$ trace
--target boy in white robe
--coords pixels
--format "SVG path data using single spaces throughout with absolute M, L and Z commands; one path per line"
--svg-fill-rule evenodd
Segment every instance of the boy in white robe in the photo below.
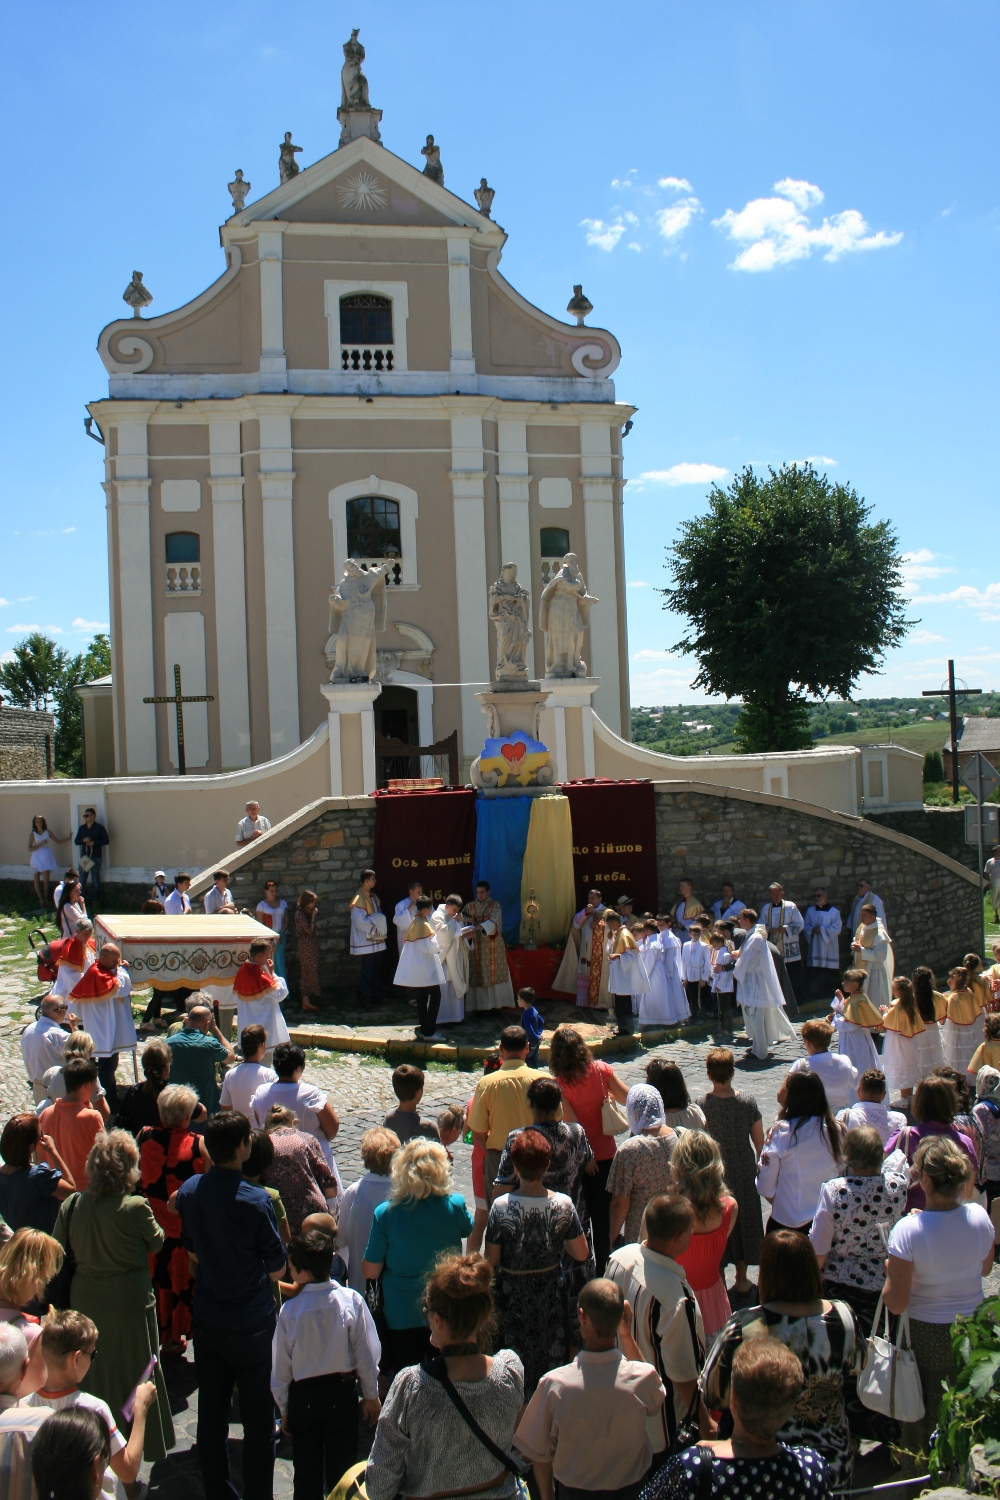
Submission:
M 665 953 L 659 942 L 659 934 L 655 920 L 650 919 L 643 923 L 643 937 L 638 941 L 650 987 L 649 992 L 640 996 L 638 1013 L 640 1026 L 671 1025 L 673 1011 L 667 986 L 665 970 Z
M 609 969 L 609 991 L 612 997 L 618 1026 L 618 1035 L 634 1035 L 635 1015 L 638 1009 L 639 997 L 649 993 L 650 986 L 644 963 L 635 938 L 617 914 L 609 911 L 605 918 L 607 936 L 606 941 Z
M 697 1017 L 702 1008 L 702 1004 L 711 976 L 711 952 L 707 944 L 702 941 L 702 927 L 698 922 L 689 927 L 690 938 L 682 944 L 682 964 L 686 994 L 691 1013 Z
M 416 903 L 416 913 L 404 936 L 404 944 L 394 978 L 395 985 L 408 991 L 417 1002 L 418 1016 L 417 1037 L 422 1040 L 446 1040 L 435 1030 L 440 1005 L 442 988 L 447 981 L 437 937 L 429 919 L 433 904 L 429 897 L 420 897 Z
M 251 942 L 248 959 L 237 972 L 233 984 L 233 994 L 237 1010 L 237 1029 L 239 1036 L 248 1025 L 260 1025 L 265 1029 L 267 1044 L 263 1060 L 266 1067 L 270 1066 L 274 1047 L 280 1043 L 290 1041 L 290 1036 L 280 1004 L 289 995 L 285 979 L 273 973 L 272 944 L 263 938 Z
M 97 959 L 93 925 L 88 919 L 79 919 L 75 927 L 75 935 L 71 938 L 63 938 L 49 944 L 48 951 L 56 965 L 56 978 L 49 993 L 55 997 L 64 997 L 69 995 L 87 970 Z
M 116 1075 L 119 1051 L 136 1047 L 137 1037 L 131 1009 L 131 981 L 127 969 L 122 965 L 120 949 L 114 943 L 105 943 L 96 962 L 85 971 L 70 995 L 71 1008 L 77 1009 L 83 1022 L 83 1027 L 93 1039 L 99 1080 L 106 1093 L 109 1110 L 115 1114 L 118 1106 Z
M 407 897 L 397 902 L 394 910 L 393 921 L 397 934 L 398 952 L 402 953 L 405 934 L 416 913 L 416 901 L 424 895 L 422 883 L 416 880 L 410 882 Z
M 430 924 L 436 936 L 446 979 L 441 988 L 441 998 L 436 1024 L 454 1024 L 464 1021 L 464 996 L 468 986 L 469 950 L 464 938 L 475 930 L 461 922 L 463 900 L 460 895 L 452 894 L 430 916 Z
M 718 1008 L 720 1024 L 724 1030 L 731 1032 L 733 1027 L 734 968 L 735 958 L 733 951 L 722 932 L 712 932 L 708 936 L 711 966 L 710 989 Z
M 756 911 L 748 907 L 737 917 L 737 923 L 746 935 L 735 961 L 734 974 L 737 985 L 737 999 L 743 1010 L 745 1024 L 753 1055 L 762 1060 L 766 1059 L 770 1046 L 781 1039 L 798 1040 L 784 1010 L 784 1000 L 767 940 L 767 931 L 763 924 L 758 924 Z
M 655 918 L 658 934 L 658 941 L 663 953 L 663 967 L 671 1013 L 670 1024 L 678 1024 L 690 1018 L 690 1010 L 684 985 L 681 941 L 672 928 L 672 917 L 662 913 Z
M 376 871 L 369 869 L 362 870 L 360 888 L 350 904 L 350 953 L 361 958 L 361 966 L 358 989 L 358 1001 L 363 1005 L 380 1003 L 381 997 L 381 955 L 386 949 L 387 922 L 374 888 L 377 880 Z

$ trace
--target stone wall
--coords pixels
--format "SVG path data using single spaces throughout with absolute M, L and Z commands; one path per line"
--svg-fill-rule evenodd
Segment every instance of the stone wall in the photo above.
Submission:
M 54 754 L 55 721 L 52 713 L 15 708 L 3 703 L 0 707 L 0 781 L 43 779 L 51 775 L 52 758 Z
M 909 811 L 867 813 L 866 817 L 880 826 L 891 829 L 927 844 L 976 872 L 978 861 L 977 845 L 966 844 L 964 834 L 964 811 L 962 807 L 926 807 Z
M 297 986 L 293 910 L 298 894 L 304 889 L 314 890 L 320 899 L 316 927 L 320 950 L 320 969 L 325 993 L 352 994 L 356 986 L 359 961 L 349 958 L 349 904 L 358 888 L 360 870 L 372 864 L 374 849 L 375 802 L 371 800 L 362 805 L 326 810 L 285 839 L 242 864 L 231 875 L 230 886 L 238 907 L 253 910 L 263 894 L 264 879 L 277 878 L 282 896 L 289 902 L 289 985 L 294 991 Z M 390 927 L 391 942 L 395 947 L 395 930 Z
M 909 973 L 918 964 L 927 964 L 940 976 L 967 951 L 976 951 L 981 943 L 977 888 L 961 872 L 905 839 L 878 831 L 865 819 L 853 819 L 782 804 L 778 799 L 748 798 L 745 794 L 677 789 L 659 785 L 656 792 L 658 872 L 660 906 L 674 899 L 679 877 L 688 875 L 705 904 L 717 898 L 721 879 L 731 878 L 741 900 L 760 909 L 772 880 L 782 881 L 786 895 L 804 911 L 818 885 L 827 887 L 831 903 L 848 916 L 859 877 L 866 876 L 885 903 L 898 972 Z M 849 937 L 844 932 L 840 956 L 847 967 Z
M 656 832 L 660 908 L 674 899 L 679 877 L 689 874 L 701 899 L 709 903 L 718 896 L 721 879 L 731 878 L 744 902 L 760 907 L 772 879 L 782 880 L 788 896 L 805 910 L 818 883 L 828 886 L 832 901 L 847 915 L 861 875 L 867 876 L 885 902 L 900 973 L 926 962 L 941 976 L 964 952 L 979 946 L 977 889 L 960 868 L 923 846 L 864 820 L 814 810 L 779 798 L 681 783 L 661 783 L 656 785 Z M 353 994 L 359 965 L 348 956 L 349 903 L 357 889 L 360 870 L 373 862 L 375 801 L 359 798 L 322 804 L 313 816 L 305 809 L 286 834 L 276 828 L 263 848 L 232 867 L 230 884 L 238 905 L 252 910 L 262 893 L 265 878 L 276 877 L 291 908 L 303 888 L 315 890 L 321 900 L 317 925 L 324 993 Z M 289 937 L 289 984 L 294 992 L 297 982 L 294 936 Z M 842 940 L 842 964 L 849 966 L 847 933 Z M 390 960 L 394 957 L 394 933 L 390 927 Z

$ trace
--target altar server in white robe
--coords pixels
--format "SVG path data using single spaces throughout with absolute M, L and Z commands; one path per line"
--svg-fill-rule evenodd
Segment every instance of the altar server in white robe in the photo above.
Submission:
M 838 908 L 829 906 L 827 890 L 817 888 L 813 901 L 806 910 L 804 921 L 804 935 L 807 951 L 807 963 L 811 990 L 819 993 L 833 983 L 823 971 L 840 972 L 839 937 L 842 930 L 842 920 Z
M 672 928 L 672 917 L 663 913 L 655 918 L 658 934 L 658 941 L 664 954 L 663 967 L 671 1011 L 670 1024 L 678 1024 L 690 1018 L 691 1014 L 684 983 L 683 970 L 683 953 L 681 941 Z
M 860 914 L 863 906 L 868 904 L 874 907 L 878 919 L 888 931 L 883 902 L 879 896 L 873 892 L 870 884 L 866 878 L 862 877 L 858 883 L 857 894 L 852 905 L 849 922 L 849 931 L 855 932 L 862 919 Z
M 291 1039 L 280 1004 L 289 995 L 286 980 L 275 974 L 272 967 L 272 943 L 259 938 L 251 943 L 248 958 L 241 966 L 234 978 L 233 995 L 237 1009 L 237 1031 L 240 1036 L 246 1026 L 255 1024 L 263 1027 L 267 1037 L 264 1065 L 269 1066 L 274 1046 Z
M 442 988 L 447 981 L 437 937 L 429 919 L 433 905 L 429 897 L 420 897 L 416 904 L 416 913 L 405 935 L 403 949 L 394 978 L 395 985 L 408 991 L 417 1002 L 418 1016 L 417 1037 L 422 1040 L 441 1039 L 435 1031 L 440 1005 Z
M 442 902 L 430 917 L 430 924 L 436 936 L 446 979 L 441 988 L 441 1000 L 436 1024 L 451 1024 L 464 1021 L 464 998 L 468 985 L 469 963 L 469 948 L 464 939 L 475 930 L 461 922 L 463 898 L 455 893 Z
M 638 942 L 650 987 L 648 993 L 640 995 L 638 1013 L 640 1025 L 668 1025 L 673 1023 L 673 1008 L 668 990 L 664 965 L 665 953 L 659 942 L 659 934 L 655 920 L 649 920 L 643 923 L 643 934 Z
M 411 881 L 408 888 L 408 896 L 396 903 L 394 910 L 393 921 L 397 934 L 398 951 L 402 955 L 405 934 L 416 914 L 416 901 L 424 895 L 421 881 Z
M 375 1004 L 381 1000 L 381 955 L 385 951 L 388 923 L 375 890 L 377 875 L 373 869 L 362 870 L 360 887 L 350 904 L 350 954 L 361 959 L 357 998 L 362 1005 Z
M 119 1052 L 137 1046 L 137 1035 L 131 1008 L 131 980 L 127 969 L 122 965 L 120 949 L 114 943 L 106 943 L 95 963 L 89 966 L 70 995 L 70 1007 L 80 1015 L 84 1028 L 93 1039 L 99 1079 L 107 1094 L 109 1108 L 115 1113 L 119 1105 L 115 1077 Z
M 56 964 L 56 977 L 50 993 L 56 997 L 67 997 L 97 957 L 93 925 L 88 919 L 81 919 L 76 922 L 75 936 L 60 939 L 49 944 L 49 951 Z
M 796 1040 L 796 1035 L 788 1020 L 784 1007 L 784 1001 L 767 940 L 767 931 L 763 924 L 758 924 L 756 911 L 746 907 L 736 920 L 746 935 L 735 962 L 734 973 L 737 984 L 737 1001 L 741 1005 L 753 1055 L 762 1060 L 766 1059 L 770 1046 L 782 1039 Z
M 894 976 L 894 959 L 890 939 L 873 903 L 866 903 L 859 909 L 860 920 L 851 945 L 853 963 L 866 971 L 865 993 L 877 1010 L 890 1006 L 892 980 Z
M 605 917 L 606 938 L 605 942 L 609 966 L 608 987 L 613 1000 L 619 1035 L 634 1035 L 636 1013 L 638 1013 L 640 997 L 649 993 L 650 985 L 643 959 L 634 936 L 618 915 L 609 911 Z

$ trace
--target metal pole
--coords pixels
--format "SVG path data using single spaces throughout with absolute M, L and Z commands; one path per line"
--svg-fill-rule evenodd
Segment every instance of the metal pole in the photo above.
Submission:
M 985 963 L 986 945 L 984 897 L 983 886 L 984 851 L 983 846 L 983 821 L 982 774 L 982 755 L 980 751 L 976 758 L 976 792 L 978 827 L 978 874 L 979 896 L 979 918 L 981 934 L 981 952 Z
M 181 671 L 178 664 L 174 664 L 176 731 L 178 759 L 178 775 L 186 775 L 186 766 L 183 715 L 183 700 L 181 684 Z
M 956 806 L 960 800 L 959 787 L 958 737 L 957 710 L 954 661 L 950 659 L 948 663 L 948 691 L 952 754 L 952 778 L 953 802 Z

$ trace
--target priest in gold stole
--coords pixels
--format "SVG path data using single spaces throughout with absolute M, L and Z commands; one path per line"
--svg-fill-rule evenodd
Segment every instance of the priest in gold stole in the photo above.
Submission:
M 466 1013 L 516 1007 L 502 932 L 502 908 L 491 896 L 489 882 L 481 881 L 476 884 L 476 897 L 464 907 L 463 916 L 466 924 L 474 926 L 476 930 L 468 939 L 470 950 L 469 979 L 465 999 Z

